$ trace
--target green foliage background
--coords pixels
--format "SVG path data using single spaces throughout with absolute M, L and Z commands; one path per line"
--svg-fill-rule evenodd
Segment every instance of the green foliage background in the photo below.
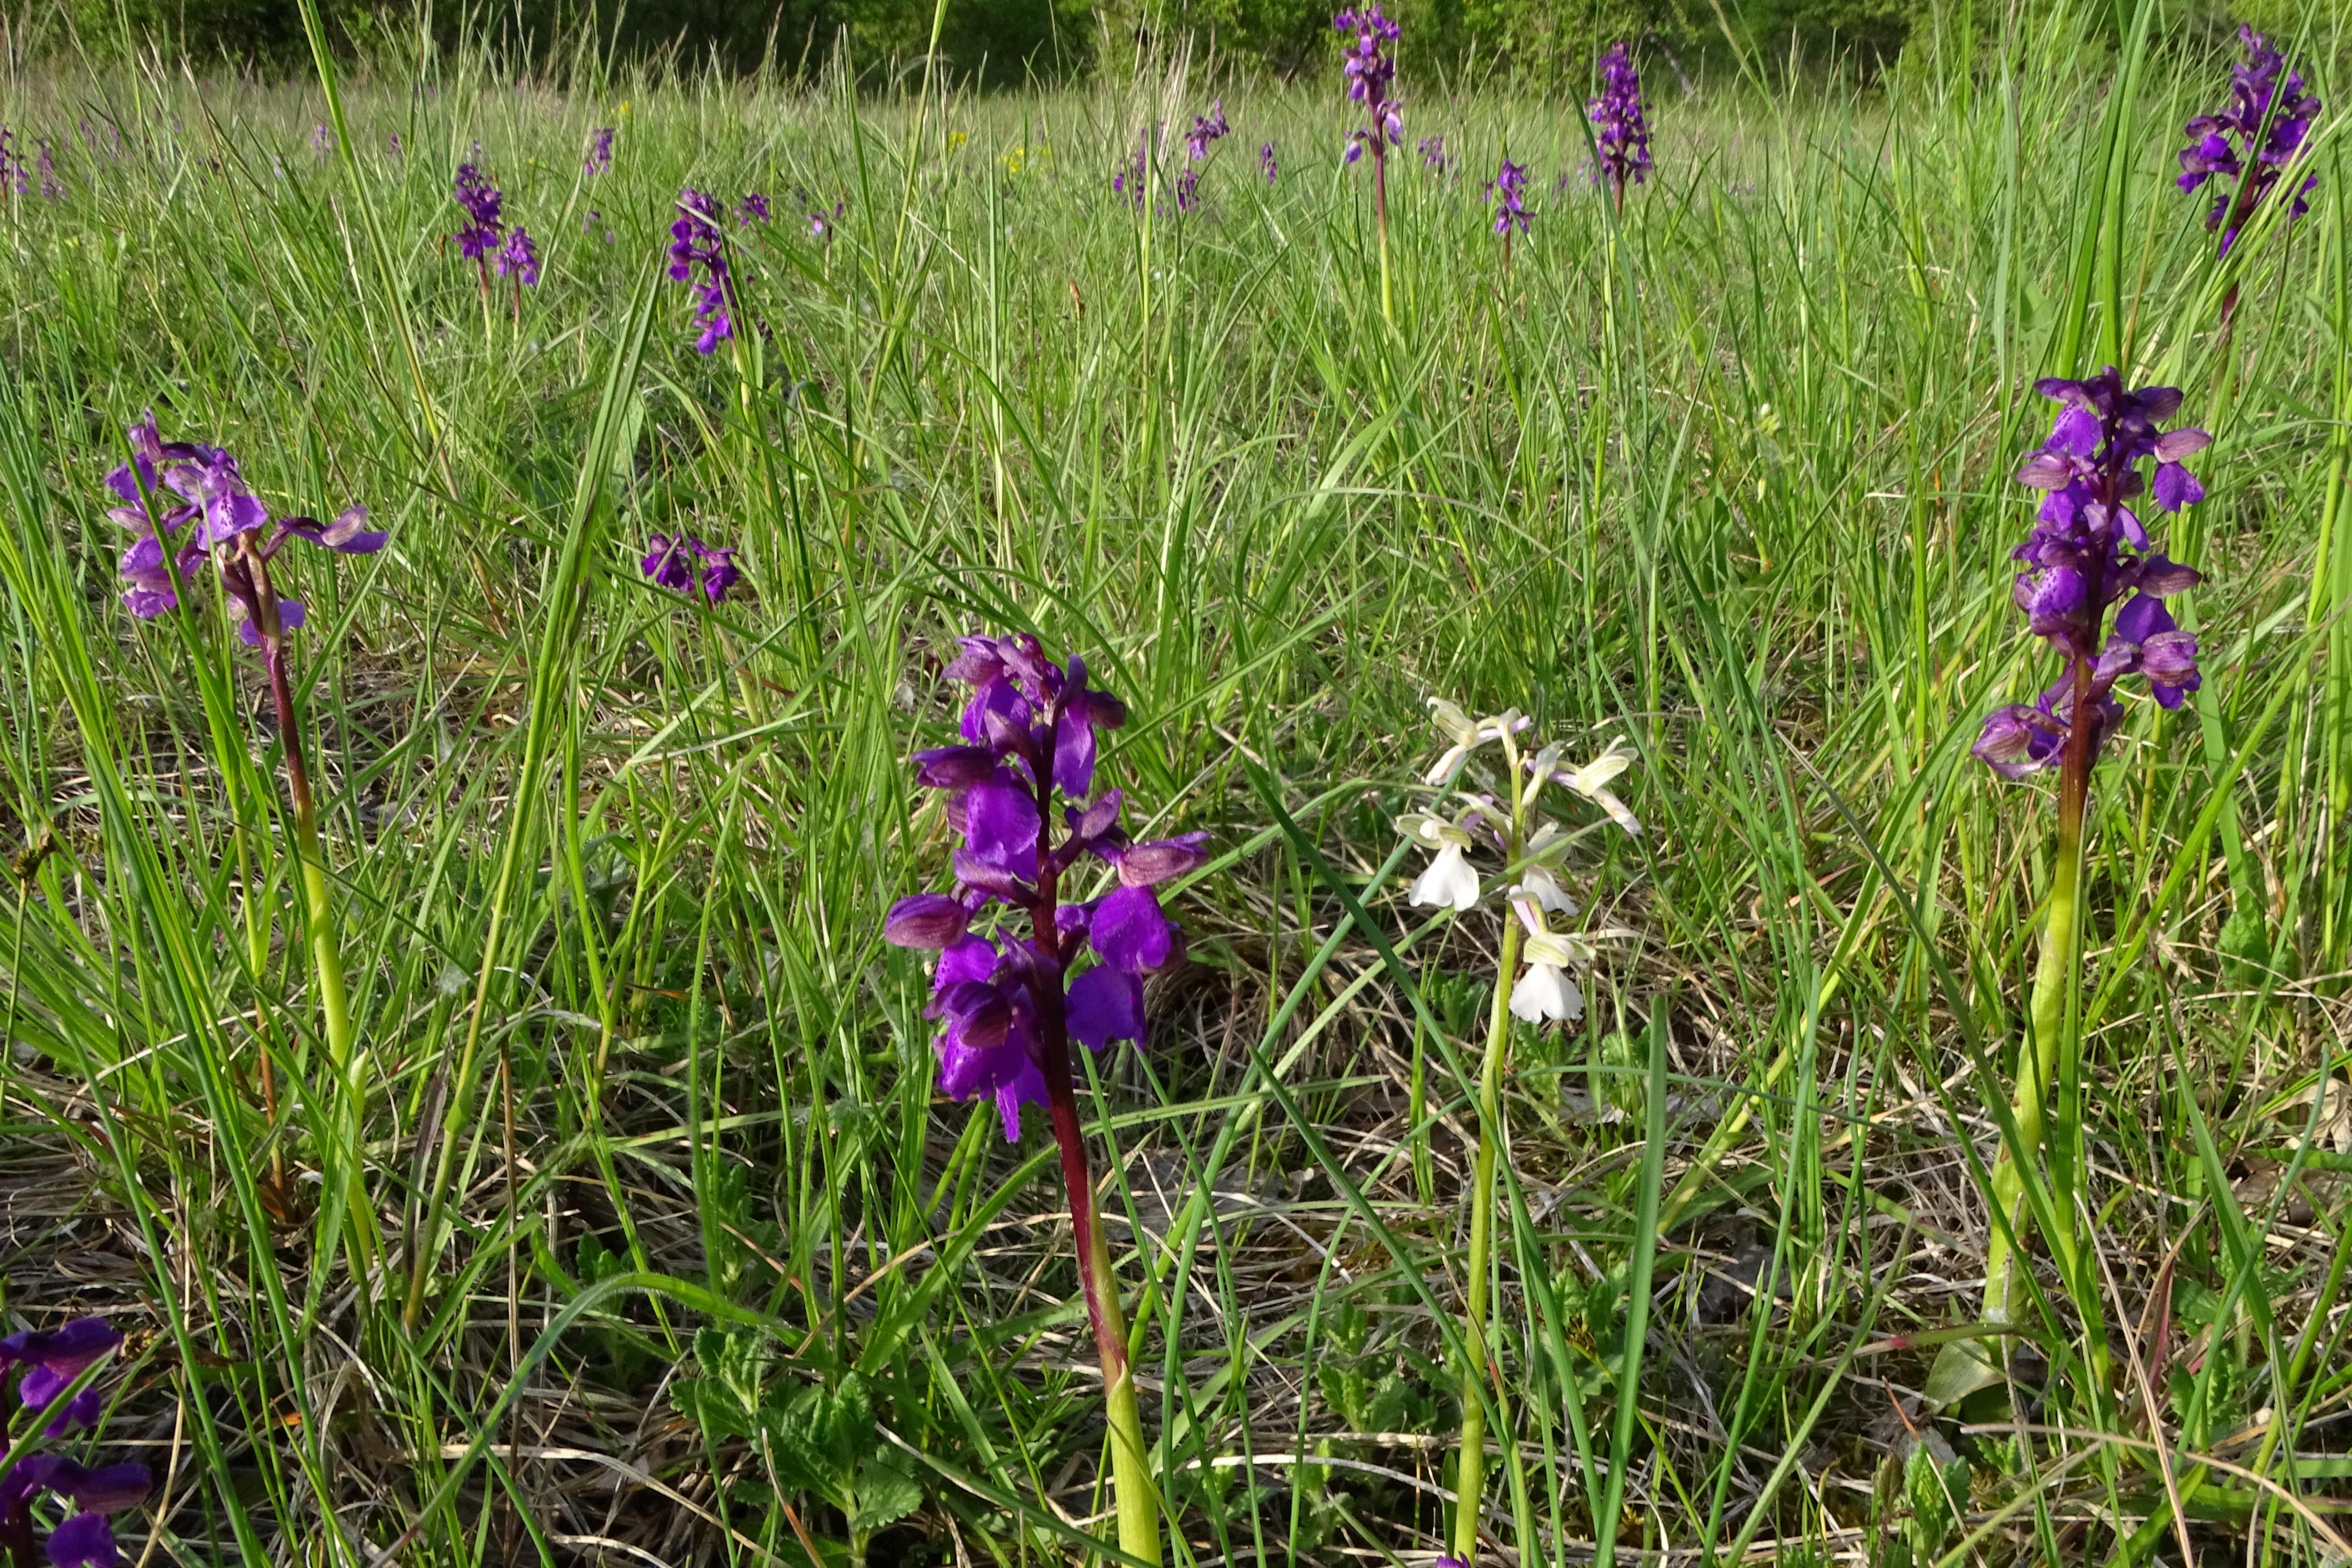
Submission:
M 1740 55 L 1774 69 L 1839 63 L 1874 72 L 1917 31 L 1943 29 L 1981 40 L 1996 36 L 2003 15 L 2045 9 L 2049 0 L 1391 0 L 1387 8 L 1407 25 L 1407 71 L 1502 76 L 1519 84 L 1577 85 L 1608 39 L 1630 37 L 1678 76 L 1734 68 Z M 667 54 L 679 62 L 807 74 L 841 47 L 861 69 L 884 71 L 923 55 L 938 13 L 929 0 L 513 0 L 492 13 L 426 5 L 421 19 L 446 42 L 485 34 L 535 58 L 575 58 L 591 31 L 606 55 L 628 59 Z M 1100 67 L 1125 68 L 1139 55 L 1188 47 L 1227 66 L 1291 78 L 1323 62 L 1330 50 L 1330 0 L 950 0 L 940 20 L 940 52 L 951 69 L 995 87 L 1073 79 Z M 8 20 L 10 52 L 17 57 L 65 44 L 91 58 L 158 46 L 166 57 L 231 58 L 268 69 L 299 63 L 303 46 L 298 8 L 285 0 L 57 0 Z M 2240 21 L 2292 33 L 2305 14 L 2299 0 L 2164 0 L 2164 32 L 2223 34 Z M 320 0 L 335 31 L 356 47 L 417 24 L 418 15 L 395 0 Z

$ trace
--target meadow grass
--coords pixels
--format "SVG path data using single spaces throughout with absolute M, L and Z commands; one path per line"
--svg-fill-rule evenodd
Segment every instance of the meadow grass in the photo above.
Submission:
M 140 1329 L 104 1440 L 158 1473 L 144 1561 L 1072 1562 L 1107 1535 L 1105 1429 L 1048 1139 L 936 1094 L 922 967 L 879 940 L 888 903 L 945 877 L 946 825 L 904 762 L 953 726 L 941 666 L 963 631 L 1034 627 L 1130 705 L 1110 752 L 1139 830 L 1209 829 L 1216 859 L 1174 895 L 1190 951 L 1151 984 L 1150 1048 L 1095 1063 L 1096 1152 L 1176 1562 L 1425 1562 L 1446 1540 L 1470 1135 L 1498 921 L 1407 910 L 1392 817 L 1435 745 L 1423 700 L 1526 710 L 1583 756 L 1625 736 L 1644 834 L 1578 868 L 1610 944 L 1582 1026 L 1513 1041 L 1486 1346 L 1499 1363 L 1484 1539 L 1497 1560 L 2171 1561 L 2326 1563 L 2352 1398 L 2345 1302 L 2352 763 L 2352 392 L 2340 117 L 2315 132 L 2315 210 L 2251 237 L 2231 278 L 2169 174 L 2179 124 L 2222 96 L 2225 67 L 2066 9 L 2002 38 L 1927 32 L 1874 85 L 1652 90 L 1657 173 L 1612 222 L 1574 104 L 1408 80 L 1408 132 L 1444 132 L 1454 169 L 1391 168 L 1393 329 L 1337 88 L 1210 82 L 1178 68 L 1081 89 L 1002 97 L 574 69 L 554 87 L 459 50 L 287 84 L 54 63 L 0 89 L 0 121 L 55 142 L 66 195 L 6 196 L 0 433 L 8 919 L 0 1279 L 12 1327 L 95 1310 Z M 2091 1300 L 2037 1258 L 2002 1384 L 1940 1417 L 1916 1397 L 1940 1337 L 1973 1321 L 2051 832 L 2048 790 L 1995 782 L 1966 754 L 1982 712 L 2047 680 L 2008 597 L 2032 499 L 2009 476 L 2048 417 L 2030 382 L 2104 361 L 2184 386 L 2211 496 L 2173 550 L 2200 566 L 2207 699 L 2175 715 L 2136 701 L 2091 801 L 2085 982 L 2050 1135 L 2098 1267 Z M 373 508 L 383 555 L 287 562 L 312 612 L 295 655 L 358 1047 L 348 1079 L 331 1064 L 261 675 L 218 615 L 142 625 L 121 608 L 102 479 L 147 406 L 166 433 L 227 446 L 276 513 Z M 740 339 L 702 358 L 659 259 L 679 186 L 770 195 L 774 220 L 736 232 Z M 545 260 L 518 306 L 456 258 L 450 174 L 474 147 Z M 1185 123 L 1221 91 L 1232 123 L 1189 213 L 1108 192 L 1142 123 Z M 643 579 L 648 537 L 683 531 L 740 549 L 746 588 L 709 612 Z M 1505 270 L 1478 190 L 1502 154 L 1533 166 L 1534 225 Z M 619 128 L 609 174 L 580 172 L 596 125 Z

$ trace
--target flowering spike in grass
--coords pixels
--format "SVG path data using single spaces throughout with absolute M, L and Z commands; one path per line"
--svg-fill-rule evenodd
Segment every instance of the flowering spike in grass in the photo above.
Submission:
M 1120 1039 L 1140 1045 L 1145 1034 L 1143 976 L 1171 963 L 1181 943 L 1155 891 L 1157 886 L 1205 862 L 1203 833 L 1137 844 L 1119 825 L 1123 797 L 1116 789 L 1094 795 L 1101 734 L 1126 723 L 1125 704 L 1089 684 L 1082 659 L 1055 664 L 1034 636 L 966 637 L 947 677 L 971 689 L 958 726 L 963 743 L 918 753 L 917 781 L 948 793 L 948 820 L 964 841 L 954 852 L 955 892 L 915 894 L 894 904 L 884 923 L 887 942 L 936 953 L 928 1016 L 943 1021 L 935 1043 L 940 1089 L 953 1100 L 992 1103 L 1008 1142 L 1018 1139 L 1024 1106 L 1045 1105 L 1060 1151 L 1083 1289 L 1104 1374 L 1120 1549 L 1150 1563 L 1160 1561 L 1157 1500 L 1148 1468 L 1117 1283 L 1095 1205 L 1087 1151 L 1080 1128 L 1068 1042 L 1097 1051 Z M 1093 900 L 1072 902 L 1063 897 L 1064 880 L 1089 858 L 1115 870 L 1117 886 Z
M 1454 1561 L 1466 1562 L 1475 1556 L 1483 1486 L 1487 1392 L 1501 1408 L 1507 1391 L 1493 1382 L 1486 1324 L 1497 1152 L 1501 1142 L 1501 1082 L 1514 1020 L 1540 1025 L 1580 1018 L 1585 999 L 1570 971 L 1588 969 L 1596 954 L 1587 937 L 1550 927 L 1550 916 L 1573 917 L 1577 908 L 1559 876 L 1580 831 L 1547 818 L 1541 808 L 1548 784 L 1603 806 L 1610 819 L 1631 835 L 1640 826 L 1607 787 L 1633 761 L 1619 742 L 1580 768 L 1561 765 L 1562 747 L 1551 744 L 1528 755 L 1518 743 L 1533 722 L 1515 710 L 1479 719 L 1445 699 L 1432 699 L 1429 707 L 1445 748 L 1422 782 L 1441 794 L 1428 810 L 1407 813 L 1395 822 L 1401 835 L 1434 851 L 1431 864 L 1412 884 L 1409 902 L 1469 913 L 1481 902 L 1482 880 L 1468 858 L 1473 851 L 1492 851 L 1519 880 L 1509 888 L 1480 1078 L 1465 1274 L 1465 1359 L 1457 1370 L 1463 1424 L 1457 1452 Z M 1459 790 L 1456 781 L 1489 744 L 1503 751 L 1502 787 L 1489 794 Z
M 1652 167 L 1647 124 L 1638 73 L 1624 41 L 1615 42 L 1601 62 L 1602 91 L 1587 106 L 1599 160 L 1599 174 L 1611 186 L 1613 205 L 1622 211 L 1626 184 L 1642 183 Z

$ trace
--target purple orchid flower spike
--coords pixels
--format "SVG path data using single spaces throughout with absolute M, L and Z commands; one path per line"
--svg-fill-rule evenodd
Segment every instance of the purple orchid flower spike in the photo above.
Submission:
M 1361 105 L 1365 121 L 1350 133 L 1344 162 L 1355 164 L 1368 149 L 1373 157 L 1374 200 L 1381 286 L 1381 308 L 1384 320 L 1393 321 L 1393 300 L 1389 255 L 1385 172 L 1388 151 L 1403 143 L 1401 101 L 1392 89 L 1396 69 L 1393 49 L 1402 35 L 1399 24 L 1384 15 L 1378 0 L 1365 8 L 1341 10 L 1332 19 L 1333 29 L 1354 39 L 1345 51 L 1343 68 L 1349 101 Z
M 1528 231 L 1530 216 L 1524 204 L 1528 172 L 1525 166 L 1515 164 L 1506 157 L 1501 160 L 1497 174 L 1486 186 L 1487 200 L 1494 210 L 1493 230 L 1502 238 L 1506 268 L 1510 265 L 1511 242 L 1515 232 L 1522 236 Z
M 602 126 L 593 129 L 591 132 L 583 167 L 583 174 L 590 177 L 601 176 L 611 169 L 614 127 Z
M 1652 167 L 1647 127 L 1639 77 L 1625 42 L 1615 43 L 1601 62 L 1602 92 L 1588 105 L 1588 115 L 1593 126 L 1600 176 L 1610 184 L 1615 206 L 1622 211 L 1626 184 L 1642 183 Z
M 765 224 L 770 220 L 771 209 L 768 198 L 760 193 L 746 193 L 739 204 L 736 215 L 739 226 L 750 226 L 756 224 Z
M 1112 192 L 1126 201 L 1132 210 L 1140 215 L 1147 196 L 1150 176 L 1150 133 L 1148 129 L 1139 132 L 1137 149 L 1131 157 L 1122 161 L 1111 182 Z
M 2218 192 L 2207 217 L 2207 230 L 2221 232 L 2219 254 L 2227 258 L 2244 226 L 2286 176 L 2287 166 L 2295 161 L 2322 107 L 2278 50 L 2251 26 L 2241 26 L 2239 36 L 2248 58 L 2233 68 L 2231 101 L 2225 110 L 2191 119 L 2184 129 L 2190 141 L 2177 155 L 2181 172 L 2176 182 L 2182 192 L 2193 192 L 2215 179 Z M 2315 172 L 2295 184 L 2286 221 L 2291 223 L 2309 211 L 2309 195 L 2318 184 Z M 2235 300 L 2234 285 L 2224 307 L 2225 319 Z
M 649 549 L 640 563 L 644 574 L 658 585 L 679 595 L 691 595 L 698 592 L 706 602 L 714 606 L 723 602 L 742 575 L 734 560 L 736 552 L 730 547 L 714 547 L 693 536 L 655 534 L 649 540 Z
M 1097 1221 L 1088 1154 L 1080 1124 L 1069 1042 L 1097 1052 L 1122 1039 L 1140 1046 L 1147 1030 L 1143 976 L 1174 962 L 1182 942 L 1156 889 L 1206 864 L 1206 835 L 1196 833 L 1138 844 L 1119 824 L 1124 799 L 1116 788 L 1095 795 L 1102 733 L 1122 728 L 1128 712 L 1119 699 L 1091 685 L 1082 658 L 1055 664 L 1034 636 L 967 637 L 944 674 L 971 689 L 957 725 L 961 742 L 917 753 L 918 783 L 946 793 L 948 822 L 963 841 L 953 853 L 954 889 L 902 898 L 887 915 L 883 934 L 893 944 L 936 953 L 928 1016 L 942 1024 L 935 1042 L 940 1089 L 954 1100 L 993 1102 L 1007 1141 L 1018 1141 L 1023 1106 L 1045 1106 L 1061 1156 L 1083 1286 L 1105 1382 L 1122 1545 L 1131 1552 L 1157 1552 L 1156 1508 L 1142 1462 L 1140 1418 L 1127 1363 L 1127 1336 L 1107 1243 Z M 1066 882 L 1089 858 L 1112 869 L 1116 884 L 1093 900 L 1066 900 Z
M 2205 489 L 2184 464 L 2211 442 L 2204 429 L 2166 426 L 2182 405 L 2181 392 L 2161 385 L 2127 390 L 2115 368 L 2084 380 L 2043 378 L 2036 389 L 2061 406 L 2048 438 L 2018 469 L 2016 479 L 2042 496 L 2034 525 L 2011 555 L 2021 565 L 2011 593 L 2029 631 L 2061 657 L 2059 676 L 2030 702 L 2004 706 L 1986 717 L 1971 752 L 1998 775 L 2012 780 L 2058 769 L 2056 853 L 2043 904 L 2046 912 L 2012 1104 L 2018 1140 L 2004 1141 L 1991 1169 L 1990 1202 L 2007 1217 L 1987 1247 L 1983 1318 L 1991 1322 L 2012 1321 L 2019 1306 L 2017 1239 L 2028 1226 L 2024 1175 L 2039 1158 L 2045 1109 L 2070 1026 L 2067 996 L 2079 973 L 2082 929 L 2081 876 L 2085 808 L 2096 757 L 2124 715 L 2114 688 L 2126 677 L 2138 676 L 2160 708 L 2176 708 L 2200 686 L 2197 638 L 2179 626 L 2164 602 L 2199 583 L 2199 574 L 2168 559 L 2155 546 L 2140 510 L 2148 504 L 2173 512 L 2203 500 Z M 1999 1379 L 1990 1360 L 1973 1342 L 1945 1346 L 1926 1380 L 1927 1397 L 1940 1407 Z M 2053 1195 L 2061 1223 L 2070 1224 L 2074 1204 L 2063 1191 Z
M 2183 462 L 2210 445 L 2210 436 L 2197 427 L 2158 428 L 2181 404 L 2179 391 L 2159 386 L 2127 392 L 2113 368 L 2084 382 L 2043 379 L 2037 390 L 2063 405 L 2048 441 L 2018 471 L 2019 481 L 2044 494 L 2035 528 L 2011 555 L 2023 564 L 2011 591 L 2032 635 L 2047 641 L 2067 662 L 2062 680 L 2032 703 L 2008 706 L 1988 716 L 1973 752 L 2005 777 L 2021 778 L 2066 759 L 2077 709 L 2087 717 L 2080 764 L 2084 775 L 2120 710 L 2108 695 L 2118 679 L 2138 673 L 2160 706 L 2176 709 L 2200 684 L 2194 636 L 2180 631 L 2161 601 L 2197 584 L 2200 574 L 2157 552 L 2135 507 L 2145 498 L 2168 512 L 2202 500 L 2205 489 Z M 2107 615 L 2120 605 L 2110 633 Z
M 1213 103 L 1208 116 L 1196 116 L 1192 129 L 1186 135 L 1187 165 L 1178 176 L 1175 188 L 1176 205 L 1179 212 L 1188 212 L 1199 204 L 1198 188 L 1202 164 L 1215 142 L 1228 134 L 1230 131 L 1220 100 Z
M 514 277 L 518 288 L 536 285 L 540 278 L 540 267 L 537 247 L 525 228 L 519 224 L 508 233 L 497 254 L 496 269 L 500 277 Z
M 1276 142 L 1270 141 L 1262 144 L 1259 153 L 1259 163 L 1262 175 L 1269 187 L 1276 185 L 1278 171 L 1278 163 Z
M 453 196 L 467 219 L 456 233 L 462 257 L 480 261 L 493 253 L 503 237 L 502 206 L 503 195 L 474 163 L 460 163 L 453 184 Z
M 723 234 L 719 226 L 720 206 L 717 197 L 689 186 L 682 190 L 675 205 L 678 215 L 670 226 L 668 273 L 674 281 L 688 283 L 695 301 L 696 352 L 708 355 L 715 351 L 719 343 L 732 338 L 732 285 Z

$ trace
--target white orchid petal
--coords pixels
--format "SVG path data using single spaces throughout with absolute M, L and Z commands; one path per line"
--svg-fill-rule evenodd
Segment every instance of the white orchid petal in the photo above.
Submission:
M 1408 900 L 1412 906 L 1449 906 L 1460 913 L 1475 907 L 1478 900 L 1479 879 L 1476 871 L 1468 863 L 1462 846 L 1449 843 L 1435 856 L 1411 889 Z
M 1530 965 L 1516 982 L 1509 999 L 1509 1010 L 1514 1016 L 1531 1023 L 1545 1019 L 1572 1021 L 1582 1015 L 1583 1000 L 1580 991 L 1559 967 L 1538 963 Z
M 1640 836 L 1643 831 L 1642 824 L 1619 798 L 1604 788 L 1591 792 L 1591 797 L 1619 826 L 1632 836 Z
M 1524 868 L 1521 881 L 1522 889 L 1533 896 L 1547 912 L 1572 918 L 1578 911 L 1578 906 L 1549 871 L 1538 863 Z

